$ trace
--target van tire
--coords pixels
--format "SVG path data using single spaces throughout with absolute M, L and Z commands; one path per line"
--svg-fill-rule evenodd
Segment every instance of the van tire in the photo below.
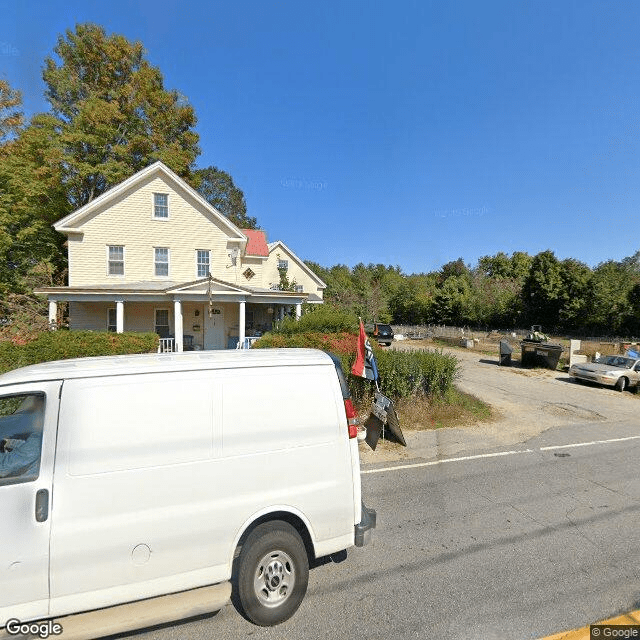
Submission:
M 237 605 L 244 616 L 253 623 L 262 626 L 273 626 L 283 622 L 291 617 L 299 607 L 305 595 L 308 583 L 309 571 L 309 562 L 305 546 L 299 534 L 294 527 L 284 521 L 274 521 L 261 524 L 252 531 L 244 543 L 238 559 L 237 579 L 235 583 Z

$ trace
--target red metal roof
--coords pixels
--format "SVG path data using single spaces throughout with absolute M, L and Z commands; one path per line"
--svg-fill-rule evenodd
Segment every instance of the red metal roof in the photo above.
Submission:
M 268 257 L 269 253 L 266 238 L 266 232 L 260 230 L 241 229 L 242 233 L 249 239 L 246 246 L 246 255 L 255 256 Z

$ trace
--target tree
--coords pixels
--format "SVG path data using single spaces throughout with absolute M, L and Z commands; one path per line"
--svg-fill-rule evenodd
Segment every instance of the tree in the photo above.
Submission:
M 532 261 L 529 275 L 525 280 L 522 291 L 523 306 L 529 322 L 542 325 L 547 331 L 558 326 L 559 316 L 562 300 L 563 283 L 560 263 L 552 251 L 548 250 L 536 255 Z
M 214 166 L 196 170 L 192 181 L 200 195 L 210 204 L 237 226 L 243 229 L 256 229 L 256 218 L 247 216 L 247 208 L 244 194 L 241 189 L 236 186 L 231 176 L 226 172 Z
M 570 258 L 562 261 L 560 265 L 562 282 L 561 305 L 559 316 L 561 326 L 565 329 L 575 330 L 585 327 L 585 319 L 590 309 L 589 291 L 592 277 L 591 269 L 585 264 L 577 260 Z
M 107 36 L 103 28 L 92 24 L 84 24 L 60 37 L 54 50 L 56 57 L 46 59 L 43 74 L 51 112 L 35 115 L 26 126 L 22 125 L 19 94 L 4 83 L 0 83 L 0 291 L 27 292 L 35 280 L 29 273 L 52 274 L 54 280 L 63 273 L 65 262 L 62 237 L 51 229 L 51 223 L 67 215 L 154 161 L 161 160 L 182 177 L 189 179 L 198 148 L 198 136 L 193 129 L 196 120 L 193 109 L 177 92 L 164 90 L 162 73 L 144 59 L 143 47 L 139 42 L 133 43 L 118 35 Z
M 183 178 L 189 178 L 194 161 L 199 152 L 198 135 L 193 129 L 197 120 L 193 108 L 175 91 L 165 90 L 161 71 L 146 60 L 141 42 L 132 43 L 120 35 L 107 35 L 102 27 L 88 23 L 77 25 L 75 31 L 68 30 L 64 36 L 60 36 L 54 50 L 59 62 L 52 57 L 46 58 L 43 76 L 58 135 L 54 142 L 63 152 L 63 179 L 70 211 L 79 208 L 154 161 L 160 160 Z
M 19 132 L 23 125 L 23 114 L 21 110 L 22 102 L 22 97 L 20 92 L 12 89 L 6 81 L 0 79 L 0 145 L 5 143 L 8 139 L 15 136 Z

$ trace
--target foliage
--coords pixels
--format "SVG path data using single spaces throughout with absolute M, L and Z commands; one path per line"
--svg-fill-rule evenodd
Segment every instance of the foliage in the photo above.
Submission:
M 22 97 L 20 92 L 11 88 L 7 81 L 0 79 L 0 144 L 18 133 L 23 125 L 23 114 L 21 110 L 22 101 Z
M 324 304 L 315 306 L 309 305 L 305 308 L 305 312 L 297 322 L 294 318 L 286 317 L 274 326 L 273 333 L 287 335 L 311 332 L 340 333 L 350 333 L 354 335 L 358 333 L 358 318 L 351 313 L 342 310 L 328 303 Z
M 453 387 L 453 383 L 459 372 L 459 364 L 455 356 L 437 351 L 407 351 L 383 350 L 373 345 L 380 375 L 382 392 L 394 399 L 413 397 L 420 395 L 432 397 L 445 397 Z M 351 368 L 355 360 L 357 345 L 357 336 L 352 333 L 335 333 L 307 332 L 305 333 L 281 334 L 267 333 L 255 343 L 253 348 L 281 348 L 286 347 L 313 348 L 331 352 L 339 356 L 353 397 L 359 401 L 373 394 L 373 382 L 350 375 Z
M 198 151 L 194 109 L 177 92 L 164 89 L 162 73 L 145 59 L 142 44 L 130 42 L 121 35 L 107 35 L 102 27 L 83 23 L 59 38 L 52 57 L 46 58 L 43 76 L 51 112 L 36 115 L 24 126 L 21 119 L 19 93 L 3 82 L 0 86 L 0 294 L 14 293 L 28 295 L 31 270 L 46 267 L 57 276 L 63 274 L 66 264 L 64 237 L 53 230 L 52 224 L 154 161 L 161 160 L 181 176 L 188 179 Z
M 50 103 L 58 134 L 56 141 L 64 153 L 64 184 L 71 209 L 79 208 L 154 161 L 161 160 L 182 177 L 188 178 L 199 150 L 198 135 L 194 130 L 196 119 L 194 110 L 178 92 L 165 89 L 162 73 L 146 60 L 142 43 L 129 41 L 122 35 L 107 35 L 102 27 L 89 23 L 77 25 L 75 31 L 67 30 L 65 35 L 59 37 L 54 52 L 57 58 L 46 58 L 43 78 L 47 88 L 45 94 Z
M 61 330 L 40 333 L 36 338 L 24 344 L 17 344 L 9 340 L 0 341 L 0 372 L 5 372 L 12 369 L 42 362 L 80 357 L 156 352 L 158 336 L 154 333 L 126 333 L 118 334 L 111 332 L 72 332 Z
M 194 172 L 193 182 L 197 190 L 204 199 L 237 226 L 242 229 L 256 229 L 256 218 L 248 216 L 245 198 L 243 191 L 235 185 L 232 177 L 226 172 L 214 166 L 199 169 Z

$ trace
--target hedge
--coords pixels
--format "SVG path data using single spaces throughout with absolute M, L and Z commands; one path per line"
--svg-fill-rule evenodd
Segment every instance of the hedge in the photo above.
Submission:
M 373 345 L 380 376 L 380 386 L 383 393 L 395 400 L 420 395 L 436 397 L 446 397 L 453 387 L 454 382 L 459 372 L 459 363 L 455 356 L 436 350 L 421 350 L 409 351 L 383 350 Z M 287 347 L 314 348 L 332 352 L 340 358 L 353 398 L 361 402 L 373 394 L 373 382 L 352 376 L 350 372 L 356 356 L 357 335 L 347 333 L 329 334 L 311 332 L 288 335 L 267 333 L 254 344 L 254 348 L 268 348 Z
M 15 344 L 10 341 L 0 341 L 0 374 L 12 369 L 42 362 L 80 357 L 157 352 L 158 336 L 154 333 L 141 333 L 85 332 L 61 330 L 41 333 L 36 339 L 24 344 Z

